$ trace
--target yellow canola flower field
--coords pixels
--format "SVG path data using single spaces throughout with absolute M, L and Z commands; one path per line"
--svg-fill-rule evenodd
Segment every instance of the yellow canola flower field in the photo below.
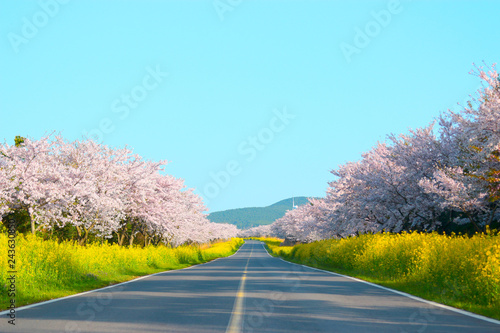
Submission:
M 15 257 L 7 258 L 8 248 L 8 239 L 6 234 L 0 234 L 0 253 L 4 253 L 4 258 L 0 264 L 0 309 L 6 309 L 10 303 L 9 290 L 11 286 L 7 279 L 10 275 L 9 259 L 15 258 L 15 300 L 17 306 L 59 297 L 128 280 L 139 276 L 167 270 L 176 269 L 230 255 L 236 251 L 243 243 L 242 239 L 235 238 L 229 241 L 211 244 L 183 246 L 172 248 L 165 246 L 134 247 L 130 248 L 106 243 L 93 243 L 83 247 L 71 241 L 61 242 L 46 240 L 30 235 L 25 236 L 21 235 L 16 236 Z
M 434 233 L 424 233 L 413 232 L 397 234 L 389 233 L 367 234 L 349 238 L 324 240 L 292 247 L 281 247 L 276 244 L 268 243 L 268 247 L 273 254 L 308 265 L 324 268 L 348 275 L 355 276 L 414 294 L 429 299 L 499 318 L 500 314 L 500 236 L 490 232 L 486 234 L 476 234 L 471 237 L 458 235 L 447 236 Z

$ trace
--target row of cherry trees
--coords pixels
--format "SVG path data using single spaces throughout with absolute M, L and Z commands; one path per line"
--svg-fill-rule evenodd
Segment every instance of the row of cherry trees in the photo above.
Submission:
M 295 238 L 303 242 L 334 237 L 344 237 L 361 233 L 386 231 L 397 232 L 413 230 L 427 231 L 436 230 L 457 230 L 484 231 L 487 226 L 497 226 L 500 216 L 498 201 L 500 194 L 500 78 L 494 67 L 485 71 L 481 67 L 475 72 L 485 83 L 477 98 L 473 98 L 460 112 L 448 111 L 427 127 L 411 131 L 407 134 L 389 135 L 386 142 L 379 143 L 368 152 L 362 155 L 362 159 L 356 162 L 349 162 L 330 172 L 336 177 L 329 185 L 325 198 L 318 200 L 310 200 L 310 204 L 288 212 L 285 216 L 268 226 L 246 231 L 246 235 L 270 235 Z
M 116 149 L 88 140 L 70 142 L 59 136 L 50 135 L 39 140 L 24 139 L 11 146 L 5 143 L 0 146 L 0 214 L 4 219 L 15 212 L 25 212 L 29 217 L 32 233 L 68 227 L 75 228 L 79 243 L 84 245 L 90 235 L 107 238 L 113 237 L 120 245 L 133 243 L 138 234 L 145 244 L 157 244 L 161 242 L 175 245 L 187 242 L 206 242 L 214 239 L 235 237 L 237 230 L 234 225 L 210 223 L 204 214 L 206 210 L 200 197 L 185 187 L 183 180 L 161 173 L 167 161 L 154 162 L 145 160 L 127 148 Z

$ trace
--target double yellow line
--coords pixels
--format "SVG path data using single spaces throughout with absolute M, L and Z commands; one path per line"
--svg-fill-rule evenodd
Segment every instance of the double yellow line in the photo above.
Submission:
M 245 290 L 245 284 L 247 272 L 249 261 L 253 252 L 253 246 L 251 252 L 249 256 L 242 276 L 240 282 L 234 306 L 232 312 L 229 324 L 227 328 L 226 333 L 240 333 L 242 329 L 243 324 L 243 320 L 245 312 L 244 304 Z

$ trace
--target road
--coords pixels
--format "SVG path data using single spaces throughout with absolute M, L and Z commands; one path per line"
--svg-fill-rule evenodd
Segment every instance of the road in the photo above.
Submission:
M 268 255 L 261 242 L 247 241 L 235 255 L 186 269 L 161 273 L 131 282 L 61 300 L 24 309 L 18 309 L 15 326 L 8 324 L 5 314 L 0 319 L 0 332 L 114 332 L 118 333 L 133 332 L 228 332 L 232 333 L 245 332 L 417 332 L 500 332 L 500 324 L 458 313 L 345 277 L 286 262 Z

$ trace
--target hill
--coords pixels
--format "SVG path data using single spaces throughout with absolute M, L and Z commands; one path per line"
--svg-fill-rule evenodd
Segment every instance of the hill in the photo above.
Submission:
M 283 200 L 266 207 L 254 207 L 234 209 L 216 212 L 214 212 L 208 215 L 208 219 L 213 222 L 220 223 L 228 223 L 235 224 L 240 229 L 245 229 L 261 225 L 270 224 L 279 218 L 285 215 L 286 211 L 292 209 L 292 202 L 295 201 L 295 205 L 300 206 L 308 203 L 307 197 L 296 197 Z

